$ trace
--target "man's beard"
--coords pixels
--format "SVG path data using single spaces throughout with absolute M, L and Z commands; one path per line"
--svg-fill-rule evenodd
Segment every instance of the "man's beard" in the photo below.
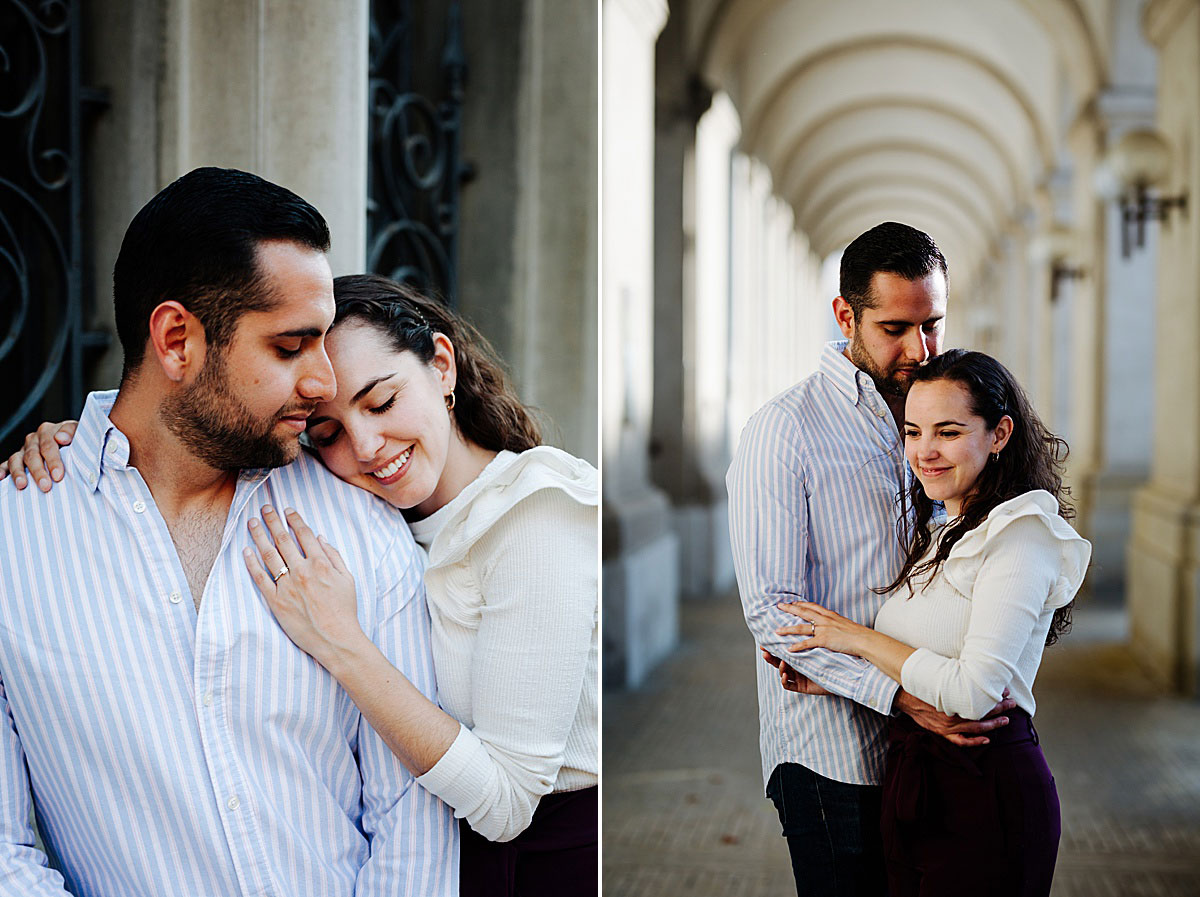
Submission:
M 872 379 L 878 392 L 885 398 L 906 398 L 912 383 L 911 377 L 900 376 L 899 372 L 903 368 L 894 368 L 885 371 L 876 366 L 873 360 L 858 339 L 856 334 L 849 344 L 850 358 L 857 367 L 867 373 Z
M 252 468 L 273 468 L 286 465 L 296 458 L 300 449 L 298 439 L 275 437 L 274 428 L 282 416 L 306 409 L 282 409 L 267 420 L 257 418 L 230 389 L 223 352 L 211 353 L 197 380 L 177 396 L 162 400 L 160 414 L 168 429 L 179 438 L 196 457 L 213 468 L 228 471 Z

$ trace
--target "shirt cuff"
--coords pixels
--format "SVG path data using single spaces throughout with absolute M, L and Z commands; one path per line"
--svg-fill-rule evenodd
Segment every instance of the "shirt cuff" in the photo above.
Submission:
M 891 713 L 895 696 L 900 686 L 897 682 L 872 665 L 864 664 L 865 668 L 857 687 L 853 699 L 858 703 L 886 716 Z
M 417 783 L 452 807 L 459 818 L 467 817 L 477 807 L 488 791 L 492 761 L 483 744 L 471 731 L 460 723 L 459 733 L 448 749 L 433 767 L 424 774 L 416 778 Z

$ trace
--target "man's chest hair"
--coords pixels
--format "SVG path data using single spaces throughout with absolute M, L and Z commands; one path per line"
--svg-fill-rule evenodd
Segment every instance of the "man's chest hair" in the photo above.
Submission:
M 166 520 L 167 525 L 190 588 L 195 606 L 199 609 L 204 588 L 220 549 L 226 515 L 225 509 L 218 511 L 186 511 Z

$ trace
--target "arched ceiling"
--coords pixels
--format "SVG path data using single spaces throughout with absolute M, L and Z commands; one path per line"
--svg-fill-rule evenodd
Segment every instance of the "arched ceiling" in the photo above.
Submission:
M 741 150 L 760 159 L 772 173 L 776 192 L 795 209 L 796 223 L 820 254 L 838 249 L 864 229 L 887 219 L 907 221 L 935 235 L 955 270 L 970 277 L 1055 168 L 1066 127 L 1105 83 L 1112 0 L 687 0 L 686 25 L 690 63 L 711 87 L 729 94 L 742 123 Z

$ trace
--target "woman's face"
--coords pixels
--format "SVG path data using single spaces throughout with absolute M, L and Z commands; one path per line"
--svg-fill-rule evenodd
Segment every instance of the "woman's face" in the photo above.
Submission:
M 1003 449 L 1011 434 L 1013 423 L 1010 417 L 1004 416 L 993 430 L 989 430 L 984 419 L 972 413 L 969 391 L 962 385 L 951 380 L 919 381 L 912 386 L 906 401 L 904 429 L 906 457 L 929 498 L 944 503 L 948 512 L 953 515 L 960 514 L 962 501 L 970 494 L 980 473 L 988 462 L 989 455 Z
M 442 505 L 437 496 L 453 434 L 446 398 L 456 384 L 453 350 L 447 338 L 436 333 L 434 358 L 426 365 L 411 351 L 396 351 L 385 334 L 373 326 L 352 320 L 333 328 L 324 342 L 338 382 L 335 399 L 318 405 L 308 423 L 307 432 L 326 466 L 339 478 L 372 492 L 400 509 L 416 509 L 423 517 Z

